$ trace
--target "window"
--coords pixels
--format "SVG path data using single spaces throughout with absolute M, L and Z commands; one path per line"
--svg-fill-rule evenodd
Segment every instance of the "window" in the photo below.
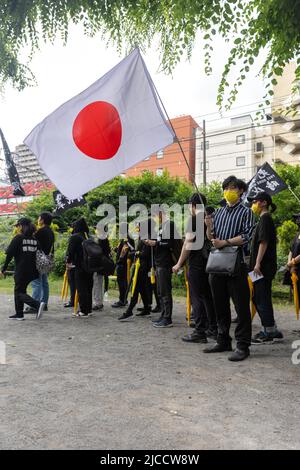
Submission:
M 157 152 L 157 159 L 162 159 L 163 157 L 163 150 L 161 150 Z
M 209 142 L 207 139 L 205 142 L 205 147 L 207 151 L 209 148 Z M 201 150 L 203 150 L 203 140 L 200 145 Z
M 237 157 L 236 160 L 236 166 L 245 166 L 245 157 L 243 156 L 239 157 Z
M 242 144 L 246 143 L 245 142 L 245 135 L 240 135 L 236 136 L 236 143 L 237 145 Z
M 209 170 L 209 162 L 206 162 L 206 170 Z M 201 171 L 203 171 L 204 167 L 203 162 L 201 162 Z
M 162 168 L 158 168 L 156 171 L 156 175 L 158 176 L 162 176 L 163 174 L 163 169 Z
M 150 160 L 150 157 L 149 156 L 145 158 L 144 161 L 146 161 Z

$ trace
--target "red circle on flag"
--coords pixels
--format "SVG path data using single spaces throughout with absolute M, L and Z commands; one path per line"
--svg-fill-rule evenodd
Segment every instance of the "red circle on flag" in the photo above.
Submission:
M 95 101 L 83 108 L 78 114 L 74 122 L 72 131 L 73 139 L 78 149 L 86 155 L 95 159 L 104 160 L 112 158 L 117 152 L 120 146 L 122 137 L 122 128 L 120 116 L 114 105 L 104 101 Z

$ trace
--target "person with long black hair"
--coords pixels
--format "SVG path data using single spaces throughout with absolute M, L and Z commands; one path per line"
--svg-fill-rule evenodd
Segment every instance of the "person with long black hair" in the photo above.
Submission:
M 276 229 L 270 211 L 273 213 L 276 209 L 276 205 L 272 201 L 271 196 L 265 192 L 260 192 L 253 198 L 247 198 L 252 204 L 251 208 L 254 214 L 259 217 L 252 239 L 250 255 L 250 270 L 254 272 L 260 278 L 253 283 L 254 295 L 253 300 L 261 320 L 262 330 L 252 338 L 252 344 L 272 343 L 283 339 L 283 335 L 277 328 L 274 317 L 274 313 L 272 301 L 272 282 L 276 274 L 277 268 L 276 241 Z
M 21 321 L 24 320 L 24 304 L 26 304 L 37 312 L 36 318 L 39 319 L 44 309 L 45 303 L 34 299 L 27 294 L 26 290 L 31 281 L 38 278 L 39 274 L 36 267 L 36 254 L 38 247 L 38 243 L 34 236 L 36 228 L 29 218 L 23 217 L 17 221 L 16 227 L 19 233 L 12 240 L 6 251 L 6 258 L 0 274 L 0 278 L 4 278 L 7 268 L 13 257 L 15 261 L 15 272 L 14 276 L 15 284 L 14 292 L 15 304 L 15 314 L 8 318 Z
M 75 265 L 75 282 L 78 295 L 80 310 L 78 314 L 74 314 L 75 316 L 86 317 L 92 313 L 92 300 L 93 278 L 93 273 L 86 272 L 84 268 L 82 242 L 88 238 L 89 230 L 86 220 L 82 218 L 74 223 L 72 235 L 69 240 L 69 244 L 67 250 L 67 269 L 72 269 Z

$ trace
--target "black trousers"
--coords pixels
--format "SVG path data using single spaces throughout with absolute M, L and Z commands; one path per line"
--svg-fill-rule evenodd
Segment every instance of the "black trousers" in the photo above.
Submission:
M 198 334 L 204 336 L 206 330 L 217 331 L 217 323 L 215 310 L 211 290 L 208 279 L 208 275 L 202 270 L 196 268 L 190 267 L 188 274 L 188 279 L 192 309 L 192 315 L 195 322 L 195 329 Z
M 140 293 L 142 300 L 144 307 L 145 311 L 150 311 L 149 302 L 148 287 L 147 283 L 148 277 L 148 272 L 146 271 L 139 270 L 135 290 L 133 295 L 131 298 L 130 303 L 128 309 L 128 311 L 132 312 L 138 301 L 138 297 Z
M 33 279 L 31 277 L 30 279 L 16 278 L 15 276 L 14 298 L 15 302 L 15 308 L 16 314 L 22 316 L 23 314 L 24 304 L 28 305 L 36 310 L 38 310 L 40 305 L 40 302 L 34 299 L 30 296 L 28 295 L 26 291 L 28 286 Z
M 128 285 L 127 278 L 127 268 L 126 264 L 119 264 L 121 265 L 117 265 L 116 270 L 117 276 L 117 280 L 119 291 L 119 301 L 123 303 L 125 303 L 127 299 L 126 298 L 126 294 Z
M 149 276 L 147 281 L 148 285 L 148 289 L 149 305 L 151 306 L 153 302 L 153 293 L 154 295 L 154 296 L 157 308 L 158 307 L 160 307 L 160 300 L 158 295 L 157 282 L 157 276 L 154 284 L 152 284 L 150 279 Z
M 172 318 L 173 303 L 172 294 L 172 269 L 163 267 L 156 267 L 157 281 L 158 296 L 160 301 L 160 305 L 162 310 L 161 316 L 168 319 Z
M 223 345 L 227 345 L 231 343 L 230 331 L 231 321 L 230 297 L 233 301 L 238 318 L 238 322 L 235 331 L 235 336 L 238 348 L 244 350 L 250 346 L 251 342 L 251 335 L 252 329 L 250 307 L 249 303 L 250 297 L 246 265 L 242 265 L 240 274 L 234 277 L 212 274 L 209 275 L 209 279 L 217 318 L 218 328 L 218 333 L 217 342 Z
M 254 298 L 253 298 L 256 309 L 259 315 L 261 320 L 262 326 L 266 328 L 269 327 L 274 327 L 275 323 L 274 317 L 274 313 L 272 301 L 272 279 L 266 279 L 265 277 L 253 283 L 254 293 Z
M 93 278 L 93 273 L 88 273 L 81 269 L 75 267 L 75 278 L 76 286 L 78 293 L 78 297 L 80 309 L 81 313 L 87 314 L 92 312 L 92 300 Z
M 75 268 L 73 268 L 68 271 L 68 279 L 70 290 L 70 303 L 72 306 L 74 305 L 76 289 L 75 274 Z

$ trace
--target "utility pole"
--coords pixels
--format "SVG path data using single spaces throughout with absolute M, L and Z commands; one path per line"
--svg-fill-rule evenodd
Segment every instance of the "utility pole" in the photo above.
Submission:
M 205 187 L 207 182 L 206 179 L 206 123 L 204 119 L 203 122 L 202 128 L 203 136 L 203 186 Z

